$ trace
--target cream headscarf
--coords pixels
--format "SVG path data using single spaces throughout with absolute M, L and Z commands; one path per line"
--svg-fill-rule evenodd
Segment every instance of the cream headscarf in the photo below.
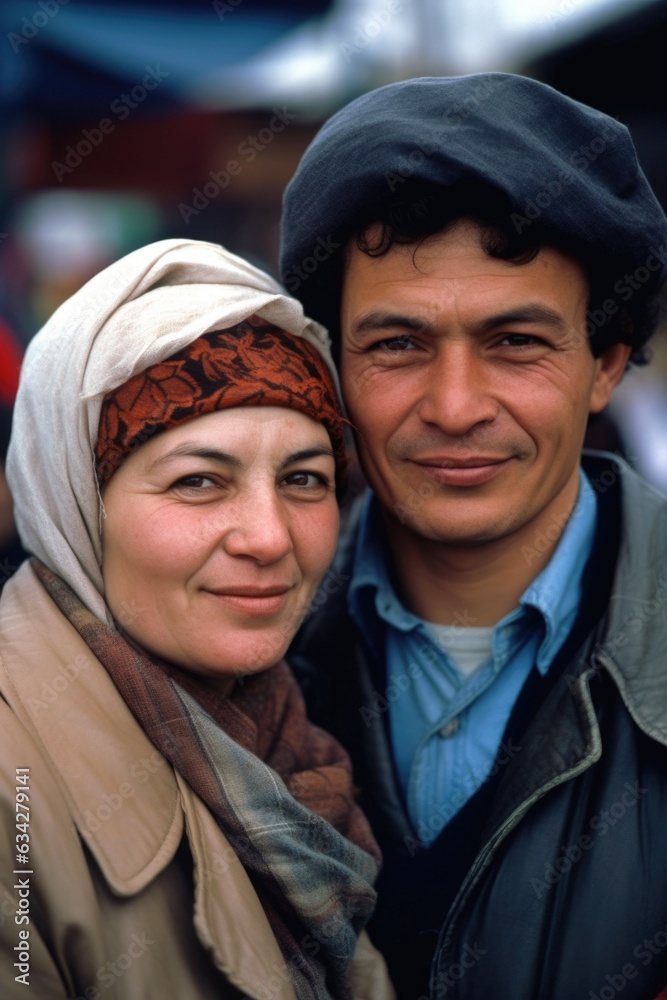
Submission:
M 116 262 L 90 280 L 55 312 L 29 345 L 23 365 L 7 461 L 7 476 L 15 503 L 15 516 L 23 546 L 67 582 L 84 604 L 101 620 L 112 622 L 105 604 L 101 570 L 100 505 L 93 455 L 103 397 L 136 374 L 161 361 L 207 332 L 232 326 L 255 314 L 296 336 L 302 336 L 321 353 L 338 385 L 325 328 L 305 318 L 300 303 L 282 293 L 281 287 L 265 273 L 217 245 L 197 241 L 169 239 L 143 247 Z

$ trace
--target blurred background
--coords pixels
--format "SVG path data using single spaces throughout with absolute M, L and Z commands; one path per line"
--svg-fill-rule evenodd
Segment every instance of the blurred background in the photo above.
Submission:
M 0 9 L 0 386 L 0 464 L 3 460 L 22 349 L 56 306 L 101 268 L 138 246 L 160 238 L 185 236 L 218 242 L 276 274 L 281 197 L 302 153 L 323 121 L 345 103 L 368 90 L 409 77 L 500 70 L 528 74 L 619 119 L 629 127 L 650 182 L 664 206 L 667 202 L 667 89 L 663 76 L 667 37 L 667 0 L 289 0 L 273 4 L 264 0 L 145 0 L 135 3 L 97 0 L 4 0 Z M 658 337 L 651 366 L 627 375 L 606 420 L 590 429 L 590 443 L 623 453 L 645 476 L 667 493 L 667 351 Z M 0 582 L 13 566 L 10 548 L 1 546 L 12 526 L 0 478 Z

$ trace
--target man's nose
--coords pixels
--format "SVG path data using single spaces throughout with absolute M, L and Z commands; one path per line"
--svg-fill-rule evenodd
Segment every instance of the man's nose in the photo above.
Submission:
M 495 395 L 495 386 L 493 374 L 476 347 L 466 342 L 457 341 L 450 343 L 440 342 L 438 349 L 425 374 L 422 397 L 418 406 L 418 415 L 423 422 L 434 425 L 450 436 L 463 436 L 479 424 L 493 421 L 498 416 L 500 405 Z
M 238 497 L 235 506 L 232 526 L 225 532 L 223 543 L 225 549 L 229 555 L 240 557 L 245 556 L 253 559 L 262 565 L 277 562 L 294 549 L 287 512 L 280 497 L 276 494 L 275 487 L 253 490 Z

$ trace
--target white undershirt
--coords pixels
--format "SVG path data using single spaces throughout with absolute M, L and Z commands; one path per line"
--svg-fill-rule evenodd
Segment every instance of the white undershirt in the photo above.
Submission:
M 493 627 L 453 626 L 448 626 L 432 623 L 426 624 L 434 640 L 447 654 L 455 668 L 467 679 L 490 660 L 492 656 L 492 637 Z

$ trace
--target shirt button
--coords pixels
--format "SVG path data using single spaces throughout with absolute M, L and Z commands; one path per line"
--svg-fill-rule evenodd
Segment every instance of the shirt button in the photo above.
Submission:
M 442 726 L 439 730 L 439 735 L 445 738 L 453 736 L 459 730 L 459 718 L 455 717 Z

